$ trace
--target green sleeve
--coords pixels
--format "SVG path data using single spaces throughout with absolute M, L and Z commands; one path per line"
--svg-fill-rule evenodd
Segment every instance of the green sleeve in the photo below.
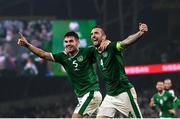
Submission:
M 53 57 L 55 62 L 61 63 L 62 61 L 62 57 L 63 59 L 62 54 L 63 53 L 56 53 L 52 54 Z
M 158 109 L 157 103 L 155 99 L 155 96 L 153 96 L 154 105 L 156 106 L 152 107 L 153 110 L 157 111 Z
M 176 97 L 174 104 L 174 108 L 177 109 L 180 104 L 180 99 Z
M 173 108 L 176 109 L 180 104 L 180 100 L 175 96 L 174 96 L 170 93 L 168 93 L 170 97 L 171 101 L 172 99 L 173 104 Z

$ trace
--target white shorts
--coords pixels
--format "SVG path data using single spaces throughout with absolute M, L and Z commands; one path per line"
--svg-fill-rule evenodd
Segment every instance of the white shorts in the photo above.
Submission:
M 99 109 L 98 115 L 96 116 L 101 116 L 114 117 L 114 116 L 116 112 L 116 110 L 117 110 L 126 116 L 130 118 L 142 118 L 142 115 L 140 111 L 139 107 L 137 103 L 137 97 L 136 92 L 134 88 L 129 89 L 131 90 L 118 94 L 120 95 L 114 96 L 106 95 Z
M 100 104 L 101 104 L 102 98 L 102 96 L 100 92 L 98 91 L 93 91 L 86 93 L 83 97 L 79 98 L 78 97 L 78 102 L 79 102 L 74 111 L 74 113 L 77 113 L 82 115 L 86 115 L 86 114 L 90 116 L 98 109 Z

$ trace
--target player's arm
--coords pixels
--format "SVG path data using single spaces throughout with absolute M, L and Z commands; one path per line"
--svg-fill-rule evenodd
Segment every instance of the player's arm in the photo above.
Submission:
M 20 33 L 19 34 L 19 38 L 17 44 L 24 47 L 28 49 L 36 55 L 46 60 L 53 61 L 54 61 L 54 57 L 53 59 L 52 53 L 44 51 L 41 49 L 34 46 L 30 43 L 29 43 L 25 37 Z
M 149 107 L 150 105 L 150 108 L 154 110 L 159 112 L 160 110 L 155 101 L 154 96 L 150 99 Z
M 176 114 L 176 110 L 174 109 L 170 109 L 167 111 L 171 114 Z
M 98 51 L 104 51 L 111 42 L 110 40 L 106 39 L 104 39 L 98 48 Z
M 138 32 L 127 37 L 127 38 L 120 42 L 121 47 L 125 48 L 139 40 L 142 35 L 146 32 L 148 31 L 148 26 L 146 24 L 142 23 L 140 23 L 139 26 L 139 31 Z
M 152 107 L 152 110 L 155 106 L 155 104 L 153 98 L 151 98 L 150 101 L 149 105 L 151 109 Z
M 179 107 L 180 105 L 180 99 L 176 97 L 175 102 L 174 100 L 174 105 L 175 109 Z
M 174 109 L 177 109 L 180 104 L 180 99 L 178 97 L 174 96 L 170 93 L 170 96 L 172 100 Z

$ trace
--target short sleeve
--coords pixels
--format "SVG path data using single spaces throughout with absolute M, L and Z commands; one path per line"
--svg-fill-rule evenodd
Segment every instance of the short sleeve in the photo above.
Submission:
M 122 46 L 120 41 L 116 41 L 118 42 L 114 42 L 110 43 L 111 50 L 116 54 L 121 54 L 124 50 L 124 48 Z M 108 45 L 108 47 L 109 47 L 109 46 Z
M 124 50 L 123 46 L 122 46 L 120 41 L 119 41 L 117 42 L 116 43 L 116 48 L 119 52 L 120 51 Z
M 52 54 L 53 57 L 55 62 L 57 62 L 61 63 L 63 58 L 62 53 L 61 51 L 60 53 L 56 53 Z

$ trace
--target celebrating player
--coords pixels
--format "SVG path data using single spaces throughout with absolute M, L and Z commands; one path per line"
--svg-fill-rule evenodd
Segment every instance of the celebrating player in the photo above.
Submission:
M 139 30 L 138 32 L 134 34 L 129 36 L 129 37 L 122 41 L 113 42 L 109 44 L 107 48 L 103 52 L 96 49 L 94 55 L 95 53 L 96 62 L 102 74 L 103 78 L 105 82 L 107 93 L 99 109 L 99 111 L 97 117 L 100 118 L 107 118 L 114 117 L 116 110 L 117 110 L 126 116 L 130 118 L 130 117 L 137 118 L 141 118 L 142 116 L 139 107 L 137 103 L 137 96 L 135 90 L 133 86 L 129 81 L 124 69 L 122 51 L 130 45 L 137 41 L 144 33 L 148 31 L 148 28 L 146 24 L 140 24 L 139 26 Z M 92 29 L 91 34 L 91 38 L 94 45 L 97 49 L 106 38 L 107 40 L 107 36 L 105 32 L 101 27 L 97 26 Z
M 164 89 L 164 83 L 162 81 L 158 81 L 156 85 L 157 93 L 155 93 L 153 97 L 150 101 L 150 102 L 149 106 L 153 109 L 159 112 L 159 116 L 162 118 L 172 118 L 176 117 L 176 114 L 175 109 L 176 109 L 174 105 L 174 101 L 172 101 L 176 98 L 173 96 L 172 95 L 172 94 L 165 90 Z
M 99 91 L 99 86 L 95 71 L 94 72 L 93 63 L 94 63 L 92 58 L 91 57 L 94 49 L 93 47 L 85 48 L 79 48 L 79 39 L 78 35 L 74 32 L 67 32 L 64 36 L 64 41 L 65 51 L 54 54 L 50 52 L 46 52 L 41 49 L 38 48 L 29 43 L 26 39 L 20 32 L 20 36 L 18 40 L 18 45 L 23 46 L 38 56 L 46 60 L 57 62 L 63 65 L 69 77 L 69 81 L 70 81 L 74 89 L 74 91 L 78 98 L 79 103 L 76 107 L 72 116 L 72 118 L 80 118 L 87 117 L 91 116 L 92 113 L 96 111 L 102 100 L 102 97 L 100 92 Z M 109 42 L 105 42 L 100 49 L 103 50 L 107 46 Z

